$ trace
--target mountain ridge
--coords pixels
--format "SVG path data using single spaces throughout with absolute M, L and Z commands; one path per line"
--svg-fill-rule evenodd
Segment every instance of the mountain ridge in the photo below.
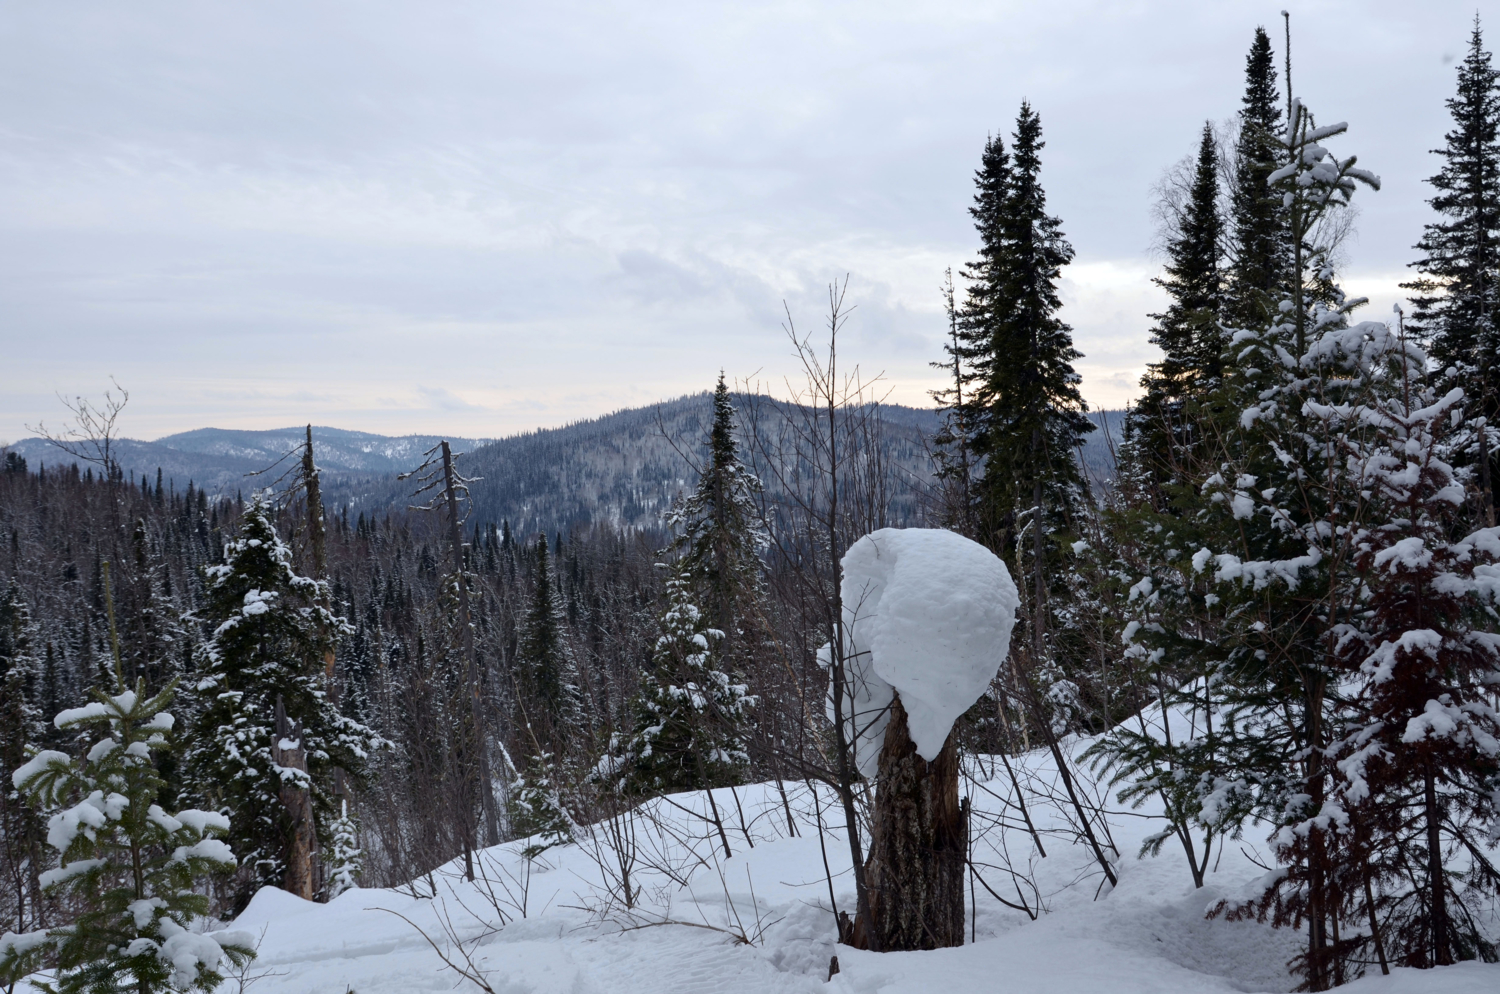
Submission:
M 494 439 L 447 436 L 461 456 L 460 471 L 473 478 L 471 522 L 508 523 L 520 533 L 551 532 L 594 522 L 629 528 L 659 528 L 669 503 L 689 484 L 711 422 L 711 394 L 704 391 L 637 408 L 628 408 L 550 428 L 537 428 Z M 159 468 L 165 484 L 181 489 L 190 481 L 212 494 L 232 495 L 276 481 L 305 440 L 305 426 L 261 430 L 202 428 L 170 434 L 152 441 L 116 439 L 117 459 L 133 482 L 144 476 L 153 484 Z M 397 474 L 414 469 L 443 436 L 423 434 L 394 436 L 316 425 L 312 427 L 316 458 L 323 476 L 325 504 L 332 510 L 357 514 L 407 506 L 412 484 L 397 480 Z M 880 404 L 882 429 L 898 480 L 892 511 L 898 519 L 914 522 L 925 482 L 931 478 L 930 440 L 941 422 L 937 410 Z M 9 446 L 35 469 L 81 462 L 40 438 L 28 438 Z M 1112 463 L 1104 431 L 1089 435 L 1081 457 L 1092 476 L 1106 478 Z M 791 406 L 771 398 L 736 395 L 735 404 L 743 410 L 752 405 L 782 418 Z M 1122 411 L 1093 412 L 1117 439 Z

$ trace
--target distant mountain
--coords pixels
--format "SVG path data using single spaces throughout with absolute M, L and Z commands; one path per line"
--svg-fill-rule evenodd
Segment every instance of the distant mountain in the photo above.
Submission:
M 420 463 L 424 453 L 442 440 L 442 436 L 414 435 L 395 437 L 328 427 L 312 426 L 314 448 L 320 469 L 342 473 L 394 474 L 407 471 Z M 166 436 L 152 443 L 183 452 L 239 459 L 265 466 L 304 444 L 306 430 L 304 426 L 266 431 L 247 431 L 207 428 Z M 482 440 L 450 437 L 449 442 L 457 451 L 466 451 L 482 444 Z
M 518 534 L 550 533 L 578 523 L 607 522 L 618 527 L 657 529 L 672 500 L 695 480 L 711 418 L 711 395 L 702 393 L 550 429 L 535 430 L 496 440 L 451 438 L 464 475 L 475 478 L 471 522 L 508 522 Z M 209 491 L 231 494 L 275 481 L 290 458 L 269 475 L 249 477 L 301 446 L 305 428 L 247 431 L 204 428 L 148 441 L 117 440 L 119 462 L 133 480 L 145 475 L 154 482 L 158 468 L 180 490 L 190 480 Z M 314 425 L 314 447 L 324 481 L 325 502 L 332 510 L 348 507 L 352 515 L 408 505 L 413 485 L 395 475 L 415 468 L 440 436 L 414 435 L 394 437 Z M 897 522 L 915 521 L 921 495 L 931 478 L 930 440 L 941 422 L 934 410 L 882 404 L 881 421 L 893 474 L 892 513 Z M 1111 446 L 1103 431 L 1090 434 L 1080 455 L 1091 476 L 1102 481 L 1113 475 Z M 10 446 L 35 468 L 76 461 L 45 441 L 32 437 Z M 780 429 L 788 411 L 776 401 L 760 398 L 763 437 Z M 1117 442 L 1123 411 L 1095 412 Z M 751 398 L 739 397 L 735 404 L 745 409 Z
M 465 476 L 483 478 L 473 485 L 471 522 L 482 523 L 507 521 L 518 534 L 552 533 L 576 523 L 607 522 L 617 527 L 649 529 L 660 527 L 666 510 L 681 491 L 695 483 L 712 417 L 712 397 L 706 392 L 643 408 L 629 409 L 555 429 L 532 431 L 475 447 L 459 465 Z M 926 440 L 936 431 L 939 416 L 933 411 L 882 405 L 882 419 L 894 475 L 891 511 L 897 521 L 914 521 L 919 495 L 931 473 Z M 406 502 L 410 483 L 352 483 L 328 489 L 330 504 L 342 500 L 354 508 L 382 507 Z M 784 421 L 784 405 L 763 397 L 758 402 L 767 421 L 759 426 L 762 437 L 775 432 Z M 744 457 L 757 469 L 758 454 L 752 445 Z M 736 397 L 736 405 L 745 413 L 748 398 Z
M 252 431 L 207 428 L 171 435 L 150 442 L 119 438 L 114 444 L 119 464 L 133 480 L 144 474 L 153 481 L 158 469 L 180 489 L 190 480 L 211 492 L 232 492 L 266 484 L 280 475 L 281 466 L 267 478 L 250 478 L 249 474 L 264 470 L 304 443 L 305 427 Z M 335 480 L 350 476 L 387 477 L 413 468 L 421 462 L 422 453 L 440 441 L 440 436 L 414 435 L 394 437 L 327 427 L 313 426 L 314 445 L 320 468 Z M 26 458 L 31 468 L 68 465 L 81 462 L 42 438 L 26 438 L 8 448 Z M 480 443 L 474 439 L 450 438 L 455 448 L 464 452 Z

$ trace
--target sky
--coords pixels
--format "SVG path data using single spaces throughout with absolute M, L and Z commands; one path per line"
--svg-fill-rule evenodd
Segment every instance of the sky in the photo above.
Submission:
M 131 393 L 120 431 L 144 439 L 199 427 L 268 428 L 308 422 L 366 431 L 493 436 L 560 424 L 709 388 L 718 374 L 785 394 L 795 367 L 785 325 L 816 336 L 826 316 L 828 284 L 846 279 L 853 312 L 840 340 L 840 362 L 882 379 L 892 401 L 926 404 L 946 330 L 939 284 L 973 255 L 972 177 L 988 134 L 1009 133 L 1024 98 L 1044 123 L 1043 186 L 1078 255 L 1063 275 L 1063 317 L 1073 326 L 1085 398 L 1096 407 L 1123 406 L 1153 355 L 1147 314 L 1162 307 L 1150 205 L 1162 171 L 1193 150 L 1204 121 L 1229 119 L 1239 106 L 1246 52 L 1258 24 L 1283 48 L 1280 4 L 1237 2 L 692 2 L 193 2 L 0 2 L 0 441 L 67 419 L 58 395 L 99 397 L 113 377 Z M 1430 209 L 1424 203 L 1475 10 L 1473 3 L 1366 0 L 1292 6 L 1293 87 L 1323 122 L 1348 120 L 1350 132 L 1329 144 L 1383 177 L 1381 192 L 1360 191 L 1358 234 L 1347 250 L 1346 289 L 1372 298 L 1365 316 L 1386 319 Z

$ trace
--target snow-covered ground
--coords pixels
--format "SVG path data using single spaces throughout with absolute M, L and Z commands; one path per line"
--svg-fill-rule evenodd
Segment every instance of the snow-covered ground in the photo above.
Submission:
M 853 914 L 848 847 L 840 831 L 817 832 L 819 810 L 826 825 L 831 813 L 828 795 L 815 798 L 805 785 L 786 787 L 798 834 L 791 834 L 781 793 L 773 783 L 715 792 L 732 856 L 699 814 L 707 809 L 703 794 L 674 795 L 613 826 L 617 837 L 633 839 L 635 858 L 628 862 L 635 906 L 623 907 L 618 847 L 605 844 L 608 824 L 583 841 L 527 860 L 516 842 L 483 853 L 481 881 L 466 883 L 459 860 L 405 890 L 350 890 L 327 905 L 309 904 L 275 889 L 263 890 L 233 926 L 259 937 L 259 956 L 247 973 L 222 989 L 260 994 L 376 994 L 428 990 L 480 990 L 444 965 L 441 954 L 482 976 L 496 994 L 765 994 L 808 991 L 894 994 L 937 991 L 1134 992 L 1288 991 L 1293 984 L 1285 969 L 1300 936 L 1253 922 L 1206 920 L 1204 910 L 1222 896 L 1238 893 L 1260 874 L 1257 829 L 1216 857 L 1204 889 L 1195 890 L 1180 848 L 1137 860 L 1140 841 L 1163 825 L 1150 813 L 1111 809 L 1110 828 L 1119 851 L 1119 886 L 1109 891 L 1085 847 L 1071 840 L 1062 808 L 1032 796 L 1029 810 L 1048 853 L 1041 859 L 1016 811 L 1003 800 L 1013 794 L 1005 770 L 982 759 L 973 765 L 977 835 L 987 817 L 1005 815 L 1009 829 L 992 828 L 976 845 L 976 862 L 998 864 L 1001 846 L 1029 876 L 1019 890 L 1044 908 L 1035 921 L 978 888 L 973 942 L 958 949 L 877 955 L 837 946 L 824 860 L 833 869 L 835 898 Z M 1395 970 L 1390 977 L 1370 976 L 1345 988 L 1353 994 L 1459 994 L 1500 991 L 1500 965 L 1464 964 L 1435 971 Z M 1017 770 L 1045 794 L 1055 772 L 1039 753 Z M 987 871 L 988 886 L 1015 903 L 1016 887 L 1007 873 Z M 836 954 L 841 971 L 829 981 L 829 959 Z

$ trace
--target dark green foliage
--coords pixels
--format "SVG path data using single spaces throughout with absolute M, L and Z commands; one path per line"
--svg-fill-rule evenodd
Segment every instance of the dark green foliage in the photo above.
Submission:
M 34 651 L 36 628 L 18 587 L 12 580 L 0 600 L 0 731 L 0 775 L 21 767 L 31 751 L 39 748 L 51 738 L 40 718 L 39 697 L 46 684 L 39 678 Z M 40 876 L 51 861 L 42 846 L 43 830 L 37 814 L 8 778 L 0 783 L 0 871 L 13 887 L 10 913 L 0 920 L 0 930 L 28 931 L 42 922 L 45 912 Z
M 519 754 L 530 757 L 546 753 L 563 753 L 580 730 L 576 726 L 581 714 L 581 699 L 575 662 L 566 635 L 566 622 L 545 534 L 536 539 L 532 599 L 520 630 L 516 658 L 515 691 L 516 712 L 513 727 Z
M 1042 138 L 1039 116 L 1024 102 L 1017 120 L 1010 156 L 998 136 L 988 141 L 976 179 L 977 193 L 971 211 L 981 242 L 978 258 L 962 271 L 970 286 L 959 316 L 959 358 L 968 366 L 962 377 L 971 391 L 965 402 L 973 452 L 985 465 L 976 486 L 981 538 L 1004 555 L 1019 531 L 1018 516 L 1034 508 L 1039 488 L 1047 532 L 1067 528 L 1073 509 L 1086 491 L 1075 451 L 1091 429 L 1072 364 L 1081 354 L 1073 347 L 1071 329 L 1056 316 L 1061 304 L 1056 288 L 1062 269 L 1074 256 L 1057 218 L 1048 214 L 1040 178 Z
M 1416 248 L 1422 256 L 1410 265 L 1421 275 L 1402 286 L 1413 293 L 1413 329 L 1427 337 L 1432 359 L 1453 385 L 1461 386 L 1471 399 L 1470 416 L 1484 414 L 1492 427 L 1500 413 L 1500 393 L 1494 381 L 1500 349 L 1500 326 L 1496 323 L 1497 283 L 1500 279 L 1500 71 L 1493 68 L 1491 53 L 1485 50 L 1477 13 L 1467 54 L 1457 71 L 1457 91 L 1446 103 L 1453 122 L 1443 147 L 1433 151 L 1443 159 L 1439 172 L 1428 180 L 1436 192 L 1428 202 L 1441 218 L 1426 225 Z M 1477 434 L 1472 428 L 1456 440 L 1462 462 L 1472 464 L 1478 457 Z M 1500 448 L 1492 442 L 1487 446 L 1491 460 L 1490 475 L 1492 482 L 1500 466 L 1495 464 Z
M 1150 340 L 1162 350 L 1162 361 L 1150 365 L 1141 382 L 1146 394 L 1130 414 L 1133 451 L 1154 483 L 1162 483 L 1182 478 L 1195 449 L 1201 448 L 1198 419 L 1201 400 L 1220 382 L 1226 338 L 1221 325 L 1224 303 L 1224 234 L 1219 209 L 1219 165 L 1216 139 L 1211 124 L 1204 125 L 1188 200 L 1182 211 L 1177 236 L 1167 245 L 1168 259 L 1164 275 L 1153 280 L 1172 297 L 1167 311 L 1152 316 L 1157 323 Z
M 1484 50 L 1477 17 L 1467 55 L 1458 68 L 1457 94 L 1446 102 L 1455 127 L 1445 135 L 1445 146 L 1433 152 L 1444 160 L 1438 173 L 1428 180 L 1436 192 L 1429 203 L 1443 218 L 1427 224 L 1416 247 L 1422 257 L 1411 265 L 1423 275 L 1403 287 L 1415 291 L 1412 327 L 1429 337 L 1431 353 L 1441 370 L 1449 366 L 1478 368 L 1481 337 L 1491 331 L 1500 254 L 1500 137 L 1500 94 L 1490 52 Z
M 1239 131 L 1235 151 L 1235 183 L 1231 193 L 1233 256 L 1228 275 L 1229 306 L 1228 321 L 1233 327 L 1254 327 L 1270 319 L 1288 281 L 1288 220 L 1278 192 L 1271 190 L 1267 182 L 1281 149 L 1282 108 L 1276 80 L 1277 71 L 1269 37 L 1263 28 L 1258 26 L 1246 61 L 1245 90 L 1239 115 Z
M 742 781 L 749 762 L 745 738 L 754 698 L 749 696 L 747 688 L 724 671 L 716 653 L 725 640 L 722 632 L 710 626 L 708 617 L 692 603 L 689 582 L 681 573 L 667 584 L 667 607 L 661 618 L 661 633 L 656 643 L 651 670 L 644 674 L 633 735 L 615 744 L 613 760 L 617 785 L 626 793 L 651 794 L 734 785 Z
M 735 436 L 735 413 L 722 372 L 714 393 L 713 421 L 709 436 L 709 457 L 694 491 L 681 499 L 668 515 L 667 524 L 677 532 L 670 549 L 677 554 L 679 575 L 687 584 L 709 623 L 723 633 L 725 655 L 739 660 L 752 651 L 755 632 L 764 626 L 760 550 L 765 541 L 756 500 L 762 489 L 760 481 L 742 464 Z

